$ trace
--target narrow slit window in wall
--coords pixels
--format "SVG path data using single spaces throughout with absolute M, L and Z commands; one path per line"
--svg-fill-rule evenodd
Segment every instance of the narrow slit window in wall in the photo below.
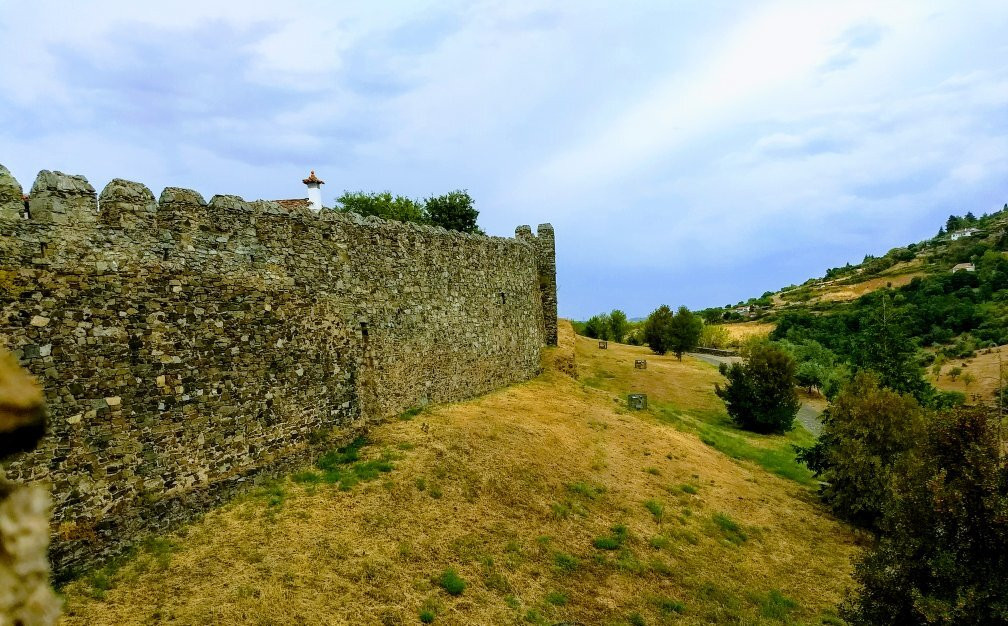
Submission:
M 360 324 L 361 331 L 363 340 L 366 341 L 368 340 L 368 327 L 366 322 L 362 321 Z
M 506 304 L 506 295 L 503 291 L 499 293 L 501 304 L 504 305 Z
M 47 256 L 47 243 L 41 241 L 40 246 L 40 254 L 43 258 Z

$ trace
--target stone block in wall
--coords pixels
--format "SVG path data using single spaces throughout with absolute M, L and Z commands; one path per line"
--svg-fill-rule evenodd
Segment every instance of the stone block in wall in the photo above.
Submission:
M 156 222 L 158 204 L 151 190 L 143 184 L 117 178 L 108 183 L 99 196 L 100 216 L 101 223 L 126 229 L 146 228 L 153 228 Z
M 225 238 L 218 243 L 225 243 L 239 245 L 247 247 L 256 243 L 257 208 L 251 203 L 236 195 L 223 195 L 219 194 L 213 196 L 210 201 L 208 207 L 211 229 L 221 237 Z
M 0 165 L 0 220 L 16 220 L 21 219 L 21 215 L 24 211 L 23 196 L 23 191 L 21 185 L 3 165 Z
M 95 190 L 85 177 L 80 175 L 70 175 L 57 171 L 41 170 L 38 175 L 30 192 L 29 211 L 32 220 L 44 223 L 69 224 L 91 223 L 96 221 L 98 212 L 97 198 Z
M 59 617 L 60 605 L 49 584 L 49 563 L 46 555 L 49 538 L 49 496 L 45 489 L 37 485 L 23 486 L 7 482 L 0 471 L 0 624 L 19 624 L 23 626 L 45 626 L 55 623 Z M 38 387 L 19 367 L 11 355 L 0 351 L 0 462 L 11 454 L 33 448 L 45 430 L 45 415 L 42 395 Z
M 194 190 L 176 187 L 166 187 L 162 192 L 158 200 L 159 208 L 159 229 L 174 229 L 179 232 L 197 230 L 208 225 L 208 214 L 207 203 L 201 195 Z

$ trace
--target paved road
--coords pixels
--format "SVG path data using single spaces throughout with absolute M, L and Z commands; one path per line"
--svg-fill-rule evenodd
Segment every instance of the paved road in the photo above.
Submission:
M 821 410 L 806 402 L 803 402 L 796 416 L 798 420 L 809 432 L 818 437 L 822 429 L 822 424 L 819 418 Z M 711 364 L 717 366 L 723 363 L 732 363 L 741 361 L 741 357 L 736 356 L 730 357 L 723 357 L 714 355 L 698 353 L 688 353 L 690 356 Z

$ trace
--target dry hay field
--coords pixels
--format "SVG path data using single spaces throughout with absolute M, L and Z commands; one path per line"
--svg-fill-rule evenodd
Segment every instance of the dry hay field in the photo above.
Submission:
M 998 385 L 999 373 L 999 355 L 1003 366 L 1008 372 L 1008 345 L 991 348 L 989 353 L 985 350 L 978 351 L 974 357 L 963 359 L 955 359 L 947 361 L 942 367 L 940 375 L 936 378 L 928 367 L 927 371 L 929 378 L 936 387 L 944 391 L 957 391 L 966 394 L 968 403 L 973 403 L 973 395 L 977 394 L 977 400 L 989 401 L 995 398 Z M 954 367 L 958 367 L 963 371 L 954 382 L 948 372 Z M 969 373 L 975 379 L 967 385 L 962 375 Z
M 806 484 L 777 476 L 750 461 L 728 458 L 688 429 L 663 417 L 667 411 L 704 414 L 718 410 L 711 389 L 717 370 L 699 361 L 649 355 L 645 349 L 613 344 L 606 351 L 579 337 L 575 346 L 581 375 L 599 380 L 593 387 L 556 369 L 558 350 L 547 350 L 541 377 L 466 402 L 435 407 L 378 425 L 364 441 L 214 510 L 175 533 L 153 539 L 131 557 L 77 579 L 61 589 L 67 600 L 62 624 L 491 624 L 836 623 L 833 608 L 850 582 L 851 560 L 859 551 L 854 532 L 825 513 Z M 630 413 L 615 386 L 646 390 L 659 410 Z M 570 324 L 561 324 L 561 343 L 569 354 L 575 341 Z M 633 358 L 647 358 L 648 370 L 633 370 Z
M 733 323 L 726 323 L 722 325 L 729 332 L 729 340 L 731 345 L 739 345 L 749 339 L 755 337 L 767 337 L 774 329 L 776 325 L 773 323 L 754 321 L 749 322 Z
M 904 274 L 884 275 L 854 284 L 848 285 L 831 284 L 826 286 L 821 292 L 817 293 L 817 299 L 825 301 L 852 301 L 866 294 L 885 287 L 897 288 L 909 284 L 914 277 L 925 276 L 925 272 L 913 272 Z

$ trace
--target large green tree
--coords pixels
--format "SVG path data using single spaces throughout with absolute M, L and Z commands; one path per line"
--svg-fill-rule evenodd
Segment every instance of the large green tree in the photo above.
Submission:
M 650 314 L 644 324 L 643 329 L 644 342 L 656 353 L 663 355 L 671 348 L 671 332 L 672 322 L 674 315 L 671 310 L 667 305 L 662 305 Z
M 703 327 L 703 321 L 699 316 L 695 315 L 685 306 L 680 306 L 673 317 L 669 331 L 669 349 L 676 355 L 677 359 L 681 361 L 683 353 L 690 351 L 697 347 Z
M 584 333 L 586 337 L 606 340 L 610 339 L 612 331 L 611 322 L 609 315 L 604 313 L 593 316 L 586 321 L 584 328 Z
M 908 393 L 924 404 L 930 403 L 934 390 L 924 377 L 923 369 L 917 358 L 917 349 L 914 343 L 908 339 L 901 326 L 901 321 L 894 311 L 892 302 L 888 295 L 883 295 L 877 308 L 864 319 L 862 331 L 855 341 L 854 364 L 857 368 L 871 370 L 878 374 L 881 385 L 902 393 Z
M 617 342 L 622 342 L 629 328 L 628 320 L 626 314 L 621 310 L 615 309 L 609 313 L 609 322 L 612 339 Z
M 823 481 L 819 494 L 838 516 L 864 527 L 875 528 L 886 504 L 892 497 L 892 477 L 908 451 L 919 445 L 924 435 L 925 422 L 922 409 L 913 397 L 880 386 L 878 376 L 871 372 L 859 372 L 853 379 L 833 400 L 822 416 L 823 429 L 815 445 L 799 450 L 798 457 Z
M 842 608 L 843 617 L 851 624 L 1008 624 L 1008 467 L 1003 455 L 1005 442 L 1001 440 L 998 415 L 991 409 L 979 406 L 939 412 L 928 420 L 926 436 L 919 449 L 907 457 L 907 469 L 895 477 L 891 497 L 880 524 L 882 531 L 879 541 L 854 568 L 857 592 Z
M 762 342 L 751 347 L 743 363 L 734 363 L 730 367 L 722 363 L 720 370 L 729 381 L 723 388 L 719 383 L 715 388 L 716 393 L 725 403 L 728 414 L 734 423 L 745 429 L 763 433 L 781 433 L 790 430 L 800 405 L 795 389 L 796 362 L 787 351 L 770 343 Z
M 454 230 L 471 233 L 482 233 L 477 224 L 478 211 L 474 207 L 474 200 L 466 190 L 456 190 L 447 194 L 427 198 L 424 203 L 428 219 L 431 224 L 450 230 Z

